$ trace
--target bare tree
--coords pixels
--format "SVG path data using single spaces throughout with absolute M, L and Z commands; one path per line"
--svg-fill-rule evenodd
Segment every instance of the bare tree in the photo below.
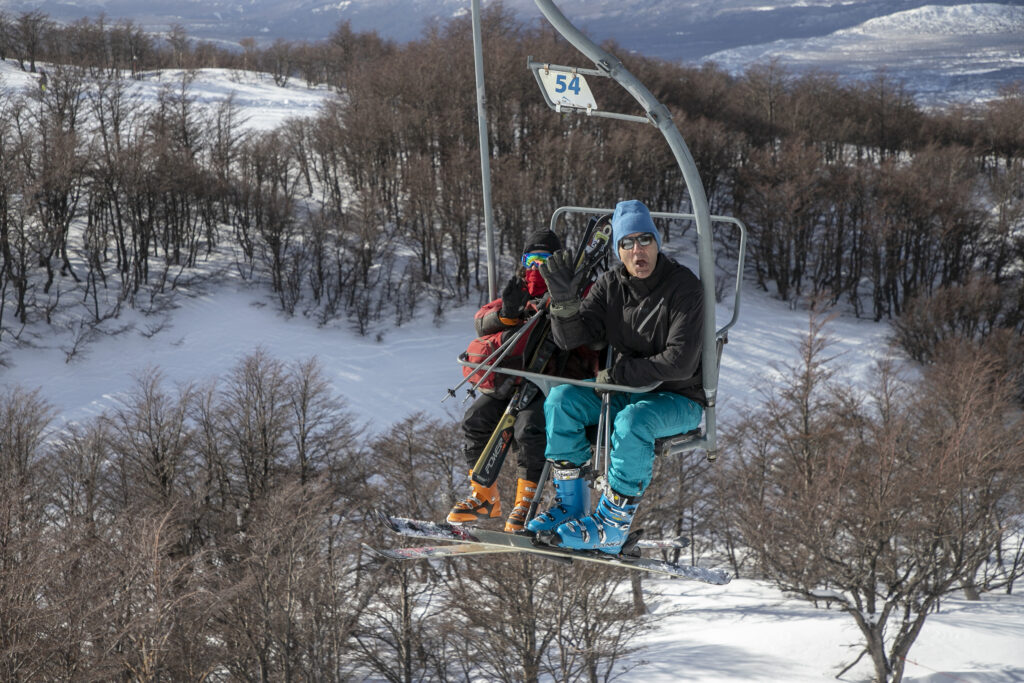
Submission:
M 565 564 L 551 559 L 514 554 L 453 559 L 439 578 L 445 583 L 448 600 L 439 628 L 455 637 L 449 644 L 454 650 L 454 662 L 461 662 L 460 676 L 470 678 L 481 675 L 503 681 L 537 681 L 546 676 L 559 680 L 609 681 L 627 674 L 631 668 L 623 660 L 639 651 L 635 639 L 655 626 L 658 617 L 636 614 L 628 587 L 632 571 Z
M 374 578 L 381 582 L 376 599 L 366 610 L 354 640 L 360 662 L 360 669 L 376 674 L 393 683 L 410 683 L 417 681 L 447 680 L 453 673 L 447 641 L 458 640 L 458 635 L 446 631 L 444 616 L 448 609 L 444 588 L 435 580 L 423 580 L 420 569 L 407 565 L 392 565 L 385 568 Z M 466 672 L 472 668 L 470 662 L 464 662 Z
M 855 400 L 827 378 L 829 371 L 821 353 L 825 342 L 821 326 L 813 325 L 803 344 L 802 361 L 777 397 L 750 418 L 736 447 L 737 465 L 731 475 L 739 484 L 734 517 L 766 576 L 783 589 L 811 601 L 825 598 L 839 605 L 858 624 L 878 682 L 901 680 L 906 656 L 941 597 L 966 585 L 975 586 L 978 565 L 997 548 L 1001 535 L 992 532 L 997 515 L 1006 515 L 1006 505 L 1019 505 L 1019 482 L 1024 470 L 1024 445 L 1019 412 L 1011 410 L 1014 381 L 1008 381 L 1006 369 L 985 353 L 955 354 L 936 363 L 917 388 L 900 380 L 891 368 L 882 366 L 870 404 Z
M 170 46 L 172 60 L 170 66 L 180 69 L 192 68 L 190 56 L 190 40 L 184 27 L 179 24 L 173 24 L 166 36 L 166 40 Z
M 46 652 L 37 651 L 39 632 L 47 630 L 46 607 L 39 599 L 49 578 L 53 558 L 51 545 L 46 542 L 47 528 L 45 513 L 47 501 L 42 465 L 42 445 L 55 411 L 36 391 L 30 391 L 16 385 L 0 393 L 0 672 L 5 680 L 28 681 L 44 675 Z
M 5 12 L 0 12 L 0 61 L 6 61 L 12 48 L 14 24 L 9 14 Z
M 309 680 L 342 681 L 353 665 L 350 639 L 355 635 L 358 621 L 378 591 L 377 580 L 357 573 L 357 543 L 345 526 L 331 523 L 331 517 L 345 510 L 324 481 L 301 483 L 294 481 L 279 485 L 254 505 L 246 532 L 224 540 L 229 561 L 215 568 L 217 591 L 224 591 L 224 603 L 217 616 L 222 645 L 221 662 L 236 677 L 249 680 Z
M 29 64 L 30 73 L 36 73 L 36 62 L 43 50 L 45 40 L 53 32 L 54 22 L 44 13 L 38 10 L 20 13 L 15 22 L 14 34 L 17 42 L 17 57 L 19 61 L 19 65 L 24 71 L 26 59 Z
M 502 681 L 537 682 L 544 672 L 546 663 L 558 658 L 551 655 L 558 651 L 560 630 L 565 624 L 563 615 L 573 607 L 561 602 L 565 596 L 556 591 L 555 565 L 552 561 L 520 555 L 498 555 L 489 557 L 452 560 L 451 575 L 446 582 L 450 596 L 450 611 L 445 628 L 452 629 L 463 643 L 471 668 L 469 675 L 484 674 Z M 487 657 L 472 657 L 471 652 L 487 652 Z
M 143 506 L 158 510 L 170 508 L 185 494 L 193 472 L 191 441 L 192 430 L 187 418 L 191 392 L 190 387 L 183 387 L 173 394 L 164 389 L 164 379 L 158 370 L 149 369 L 136 379 L 136 386 L 122 398 L 105 419 L 109 427 L 112 468 L 117 474 L 119 496 L 124 507 Z
M 294 69 L 294 62 L 297 56 L 295 47 L 283 39 L 276 39 L 267 52 L 264 65 L 264 69 L 272 75 L 275 84 L 280 87 L 286 87 Z

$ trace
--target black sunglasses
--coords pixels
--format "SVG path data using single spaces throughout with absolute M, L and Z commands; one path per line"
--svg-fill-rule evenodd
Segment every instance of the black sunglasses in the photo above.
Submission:
M 625 237 L 620 240 L 618 244 L 618 248 L 628 251 L 632 250 L 635 244 L 638 244 L 642 247 L 646 247 L 656 240 L 652 234 L 643 234 L 635 237 Z

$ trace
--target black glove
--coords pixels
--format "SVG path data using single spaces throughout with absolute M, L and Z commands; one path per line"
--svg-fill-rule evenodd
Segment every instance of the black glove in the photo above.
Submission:
M 600 384 L 617 384 L 611 377 L 611 368 L 600 369 L 596 376 L 595 381 Z M 595 392 L 599 395 L 601 395 L 612 392 L 609 390 L 599 388 L 595 388 Z
M 539 266 L 539 272 L 546 282 L 550 295 L 552 316 L 561 317 L 569 317 L 578 312 L 580 304 L 578 294 L 579 289 L 584 274 L 575 272 L 572 253 L 566 250 L 558 250 L 548 260 Z
M 500 313 L 500 317 L 510 319 L 514 319 L 521 318 L 525 304 L 529 301 L 529 294 L 525 286 L 525 282 L 519 277 L 513 276 L 504 287 L 501 293 L 502 305 Z

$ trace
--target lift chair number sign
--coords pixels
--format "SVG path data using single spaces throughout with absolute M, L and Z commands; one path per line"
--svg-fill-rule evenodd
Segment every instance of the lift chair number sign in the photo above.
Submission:
M 584 77 L 580 74 L 554 71 L 541 68 L 539 72 L 541 81 L 551 101 L 557 106 L 582 109 L 597 109 L 596 103 L 589 87 Z

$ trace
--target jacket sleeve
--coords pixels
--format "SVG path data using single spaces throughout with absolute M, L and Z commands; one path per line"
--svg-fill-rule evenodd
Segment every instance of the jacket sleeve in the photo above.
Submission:
M 689 289 L 674 296 L 669 304 L 664 350 L 646 358 L 630 357 L 621 357 L 612 369 L 612 378 L 615 383 L 631 386 L 643 386 L 663 382 L 676 382 L 688 380 L 696 374 L 700 366 L 703 338 L 703 298 L 701 290 Z
M 568 350 L 605 340 L 605 319 L 607 308 L 609 271 L 600 277 L 582 299 L 580 309 L 576 314 L 566 318 L 551 316 L 553 337 L 556 343 L 560 348 Z
M 502 322 L 498 313 L 492 311 L 474 319 L 475 329 L 476 335 L 479 337 L 503 331 L 516 326 L 510 326 Z
M 521 323 L 517 320 L 515 324 L 508 324 L 501 319 L 500 314 L 502 303 L 501 297 L 484 305 L 474 316 L 474 324 L 476 336 L 479 337 L 516 328 Z

